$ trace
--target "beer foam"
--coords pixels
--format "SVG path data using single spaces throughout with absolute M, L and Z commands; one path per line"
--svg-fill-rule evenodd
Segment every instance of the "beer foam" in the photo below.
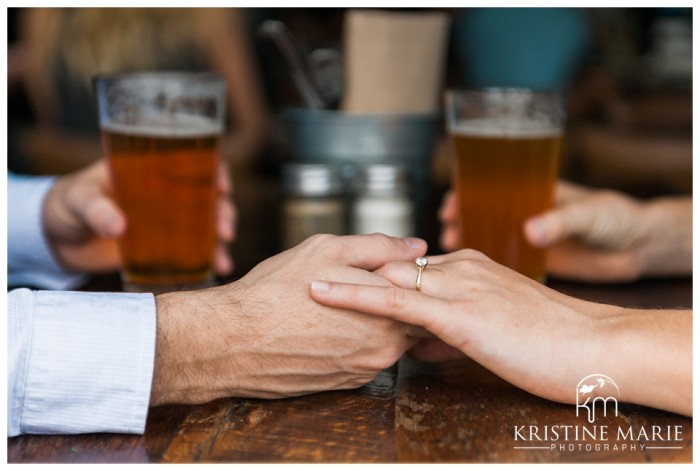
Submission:
M 535 119 L 527 119 L 517 118 L 513 119 L 503 118 L 488 118 L 484 119 L 463 120 L 455 123 L 451 126 L 451 134 L 475 137 L 490 137 L 534 139 L 559 136 L 563 133 L 561 128 L 553 125 L 551 122 Z
M 208 136 L 221 133 L 223 129 L 217 121 L 211 118 L 180 113 L 145 113 L 132 123 L 113 122 L 100 125 L 103 131 L 124 134 L 143 136 L 186 138 Z

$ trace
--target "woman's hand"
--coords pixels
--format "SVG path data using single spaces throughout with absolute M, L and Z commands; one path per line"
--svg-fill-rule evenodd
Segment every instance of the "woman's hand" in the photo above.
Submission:
M 594 190 L 562 181 L 558 184 L 555 207 L 526 221 L 523 229 L 528 240 L 534 246 L 548 248 L 547 263 L 548 273 L 554 276 L 585 281 L 631 281 L 644 276 L 662 276 L 687 275 L 692 272 L 692 202 L 690 198 L 662 198 L 643 203 L 619 192 L 604 190 Z M 447 251 L 459 249 L 458 201 L 454 192 L 446 194 L 440 213 L 443 229 L 440 245 Z
M 377 271 L 393 283 L 395 287 L 364 286 L 325 281 L 314 281 L 311 293 L 315 300 L 328 306 L 360 311 L 423 327 L 450 347 L 428 344 L 417 350 L 422 360 L 441 360 L 454 357 L 455 349 L 472 358 L 506 380 L 534 394 L 556 401 L 571 403 L 576 399 L 572 392 L 580 379 L 597 372 L 608 374 L 618 382 L 624 400 L 686 413 L 691 411 L 692 394 L 691 353 L 691 311 L 638 311 L 588 302 L 566 296 L 496 263 L 474 250 L 463 250 L 448 255 L 429 257 L 429 264 L 422 274 L 421 293 L 415 290 L 417 270 L 413 262 L 392 262 Z
M 392 262 L 378 271 L 398 287 L 385 288 L 332 283 L 314 283 L 312 291 L 313 298 L 327 306 L 348 308 L 391 318 L 423 327 L 449 346 L 472 358 L 507 380 L 535 394 L 566 403 L 571 387 L 593 367 L 576 359 L 584 349 L 584 342 L 594 365 L 604 349 L 593 333 L 598 310 L 611 310 L 606 306 L 599 306 L 569 298 L 492 261 L 480 253 L 472 250 L 463 250 L 451 254 L 429 258 L 429 264 L 422 274 L 421 293 L 415 290 L 417 270 L 413 262 Z M 433 343 L 430 347 L 422 346 L 418 356 L 420 360 L 441 361 L 454 355 Z

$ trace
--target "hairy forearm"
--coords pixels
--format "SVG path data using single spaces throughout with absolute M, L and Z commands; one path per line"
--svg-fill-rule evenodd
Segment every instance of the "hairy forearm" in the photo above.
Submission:
M 178 395 L 176 391 L 176 381 L 181 376 L 177 373 L 179 366 L 177 351 L 179 351 L 177 337 L 182 336 L 182 327 L 179 321 L 179 317 L 176 313 L 178 308 L 177 303 L 173 296 L 168 294 L 156 296 L 157 329 L 156 340 L 156 349 L 150 401 L 151 407 L 167 403 L 178 402 Z
M 686 415 L 692 415 L 692 310 L 644 310 L 622 309 L 619 315 L 602 319 L 600 332 L 606 343 L 605 355 L 601 362 L 618 385 L 622 401 L 663 409 Z
M 206 338 L 212 327 L 214 311 L 207 299 L 211 294 L 206 291 L 172 293 L 156 296 L 157 328 L 155 361 L 150 402 L 151 406 L 169 403 L 203 403 L 222 395 L 213 390 L 215 384 L 207 379 L 211 377 L 211 368 L 213 363 L 209 357 L 216 353 L 216 339 L 212 337 L 208 343 Z
M 155 362 L 152 386 L 151 405 L 168 404 L 193 404 L 204 403 L 218 398 L 236 396 L 259 397 L 280 397 L 284 395 L 276 390 L 276 385 L 264 382 L 273 375 L 262 365 L 270 353 L 265 351 L 264 346 L 256 343 L 267 328 L 256 315 L 246 311 L 245 303 L 235 301 L 240 281 L 230 285 L 202 290 L 185 292 L 177 292 L 156 296 L 157 326 Z M 283 352 L 282 357 L 291 356 L 291 352 Z M 260 324 L 253 328 L 251 322 Z

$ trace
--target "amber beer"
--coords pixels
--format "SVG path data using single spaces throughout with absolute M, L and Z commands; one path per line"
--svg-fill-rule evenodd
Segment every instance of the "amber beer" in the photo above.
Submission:
M 496 261 L 534 279 L 542 281 L 545 276 L 545 251 L 531 246 L 524 237 L 523 226 L 526 219 L 552 206 L 562 143 L 562 135 L 559 129 L 543 129 L 503 130 L 481 126 L 470 126 L 468 121 L 463 121 L 450 130 L 457 159 L 457 189 L 459 195 L 462 247 L 477 249 Z
M 222 75 L 209 73 L 144 71 L 140 72 L 96 76 L 93 82 L 97 101 L 103 153 L 109 165 L 115 199 L 125 213 L 127 221 L 126 233 L 119 241 L 122 264 L 123 287 L 127 291 L 144 291 L 160 293 L 175 290 L 199 288 L 213 284 L 212 270 L 216 239 L 215 234 L 219 148 L 225 117 L 225 82 Z
M 110 166 L 116 200 L 125 213 L 128 221 L 125 235 L 119 242 L 124 266 L 122 275 L 126 290 L 148 290 L 149 286 L 157 291 L 166 287 L 205 285 L 210 277 L 215 244 L 216 181 L 220 139 L 217 127 L 198 127 L 167 133 L 162 130 L 114 125 L 102 126 L 102 145 Z

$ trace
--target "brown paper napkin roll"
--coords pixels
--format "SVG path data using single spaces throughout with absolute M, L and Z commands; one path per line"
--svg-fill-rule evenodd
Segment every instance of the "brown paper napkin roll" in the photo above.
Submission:
M 370 10 L 354 10 L 346 13 L 344 29 L 346 90 L 342 106 L 343 111 L 361 113 L 434 113 L 438 111 L 443 78 L 449 20 L 445 14 L 433 12 L 425 13 L 413 13 Z

